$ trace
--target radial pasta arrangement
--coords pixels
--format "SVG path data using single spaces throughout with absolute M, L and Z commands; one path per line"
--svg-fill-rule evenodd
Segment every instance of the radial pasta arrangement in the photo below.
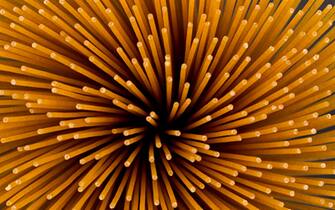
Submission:
M 147 0 L 0 0 L 0 209 L 89 209 L 231 209 L 314 209 L 335 208 L 335 180 L 330 177 L 335 174 L 335 130 L 331 129 L 335 124 L 331 111 L 335 110 L 335 99 L 331 92 L 335 89 L 335 30 L 331 27 L 335 17 L 335 8 L 321 0 L 300 1 L 296 0 Z

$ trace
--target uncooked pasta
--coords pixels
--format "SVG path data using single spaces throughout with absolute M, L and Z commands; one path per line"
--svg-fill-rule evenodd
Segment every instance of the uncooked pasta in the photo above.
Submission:
M 133 209 L 312 209 L 335 209 L 335 161 L 335 141 L 334 121 L 335 99 L 332 93 L 335 89 L 335 31 L 332 26 L 335 16 L 335 8 L 321 0 L 145 0 L 0 0 L 0 209 L 74 209 Z

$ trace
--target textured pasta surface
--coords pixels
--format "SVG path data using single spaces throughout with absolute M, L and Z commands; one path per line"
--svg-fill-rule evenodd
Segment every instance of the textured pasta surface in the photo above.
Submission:
M 335 173 L 335 117 L 331 114 L 335 107 L 335 35 L 332 25 L 335 18 L 335 8 L 321 0 L 86 0 L 0 0 L 0 209 L 74 209 L 100 210 L 111 209 L 299 209 L 319 210 L 335 208 L 335 181 L 332 177 Z

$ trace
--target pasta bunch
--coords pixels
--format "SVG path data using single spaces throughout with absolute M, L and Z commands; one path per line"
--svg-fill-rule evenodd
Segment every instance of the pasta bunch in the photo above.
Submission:
M 332 27 L 335 16 L 335 8 L 321 0 L 274 0 L 115 0 L 0 0 L 0 208 L 7 209 L 142 209 L 311 209 L 334 208 L 335 180 L 330 177 L 335 174 L 335 131 L 331 129 L 335 122 L 332 112 L 335 108 L 335 99 L 332 93 L 335 89 L 335 31 Z

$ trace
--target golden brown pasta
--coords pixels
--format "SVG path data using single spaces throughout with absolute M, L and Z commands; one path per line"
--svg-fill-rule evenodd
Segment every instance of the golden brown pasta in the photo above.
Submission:
M 335 208 L 335 180 L 331 178 L 335 173 L 335 133 L 333 129 L 335 122 L 332 112 L 335 108 L 335 100 L 332 93 L 335 89 L 335 31 L 332 26 L 335 16 L 335 8 L 321 0 L 273 0 L 29 0 L 0 0 L 0 209 L 129 209 L 308 209 Z

